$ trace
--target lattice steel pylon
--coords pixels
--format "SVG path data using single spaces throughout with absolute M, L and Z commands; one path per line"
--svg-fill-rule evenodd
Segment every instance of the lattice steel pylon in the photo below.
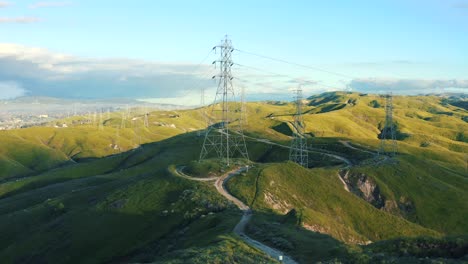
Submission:
M 240 121 L 242 125 L 243 126 L 247 125 L 247 112 L 245 92 L 245 88 L 243 85 L 241 88 L 241 117 Z
M 393 98 L 392 93 L 388 93 L 384 95 L 385 101 L 385 122 L 380 137 L 380 146 L 378 154 L 382 155 L 388 152 L 389 155 L 392 156 L 396 155 L 397 149 L 397 144 L 395 132 L 395 127 L 393 121 Z
M 144 107 L 144 127 L 148 128 L 149 126 L 149 122 L 148 118 L 149 114 L 149 111 L 147 107 Z
M 104 130 L 103 122 L 104 124 L 103 118 L 102 107 L 99 111 L 99 120 L 98 129 L 100 130 Z
M 97 115 L 96 109 L 93 113 L 93 123 L 92 124 L 93 126 L 96 125 Z
M 200 91 L 200 115 L 205 128 L 206 127 L 209 126 L 208 125 L 206 109 L 205 104 L 205 87 L 202 87 Z M 207 131 L 207 129 L 200 129 L 202 130 L 198 130 L 197 135 L 200 136 L 205 135 Z
M 303 121 L 302 112 L 302 100 L 303 102 L 302 94 L 302 90 L 299 86 L 299 88 L 295 90 L 295 96 L 296 112 L 294 115 L 294 121 L 293 125 L 295 130 L 293 133 L 293 138 L 291 144 L 289 156 L 289 160 L 295 162 L 304 167 L 308 168 L 308 153 L 307 140 L 304 134 L 305 126 Z
M 249 159 L 248 153 L 242 129 L 242 125 L 240 121 L 241 114 L 236 104 L 235 90 L 232 82 L 233 78 L 231 68 L 233 64 L 232 57 L 233 48 L 231 40 L 226 36 L 220 45 L 213 47 L 220 50 L 220 59 L 212 63 L 220 67 L 220 74 L 212 77 L 218 79 L 218 86 L 215 98 L 214 103 L 210 106 L 211 110 L 209 118 L 209 123 L 204 140 L 200 155 L 200 161 L 206 158 L 209 154 L 214 152 L 221 162 L 230 165 L 231 160 L 237 153 L 241 158 Z
M 125 112 L 122 112 L 121 124 L 120 128 L 125 128 L 126 126 L 126 117 L 127 119 L 126 114 Z

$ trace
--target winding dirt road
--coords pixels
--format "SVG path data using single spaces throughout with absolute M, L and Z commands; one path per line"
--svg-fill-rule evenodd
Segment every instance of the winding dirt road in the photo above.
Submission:
M 319 153 L 323 155 L 328 156 L 341 161 L 347 165 L 348 166 L 352 166 L 352 162 L 348 159 L 344 157 L 335 154 L 329 153 L 323 150 L 320 149 L 310 148 L 310 146 L 307 152 L 312 153 Z M 289 146 L 273 142 L 267 139 L 256 138 L 254 137 L 244 135 L 245 138 L 247 138 L 266 144 L 277 146 L 284 148 L 291 149 L 291 147 Z
M 235 170 L 229 172 L 217 178 L 199 178 L 191 177 L 187 175 L 182 172 L 183 167 L 178 167 L 175 172 L 180 176 L 187 179 L 198 181 L 209 181 L 216 180 L 214 184 L 217 191 L 227 199 L 234 203 L 243 213 L 243 215 L 240 221 L 234 228 L 233 232 L 240 236 L 246 243 L 253 247 L 254 247 L 268 255 L 275 260 L 279 260 L 280 256 L 282 256 L 282 263 L 293 264 L 298 264 L 292 258 L 286 255 L 281 251 L 270 247 L 262 243 L 247 236 L 245 232 L 245 228 L 252 216 L 252 211 L 249 206 L 245 204 L 237 198 L 230 194 L 225 185 L 229 179 L 247 170 L 249 167 L 242 167 Z
M 180 166 L 176 168 L 176 172 L 178 175 L 179 176 L 190 180 L 199 181 L 204 181 L 202 182 L 209 181 L 213 181 L 218 179 L 220 177 L 212 177 L 206 178 L 194 177 L 187 175 L 183 172 L 183 169 L 186 167 L 184 166 Z

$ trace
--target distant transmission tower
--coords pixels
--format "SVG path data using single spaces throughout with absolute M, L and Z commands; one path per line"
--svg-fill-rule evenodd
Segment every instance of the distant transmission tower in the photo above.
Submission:
M 295 96 L 296 112 L 294 116 L 294 127 L 296 132 L 293 135 L 293 139 L 291 145 L 289 156 L 289 160 L 297 163 L 304 167 L 308 168 L 308 159 L 307 140 L 304 134 L 304 128 L 305 128 L 302 116 L 302 91 L 299 87 L 295 92 Z
M 134 139 L 132 140 L 133 145 L 135 145 L 139 146 L 141 141 L 140 140 L 140 133 L 139 128 L 137 122 L 137 118 L 133 118 L 132 120 L 132 124 L 134 136 Z
M 102 107 L 99 111 L 99 130 L 103 130 L 104 129 L 103 124 L 103 110 Z
M 122 112 L 122 116 L 120 129 L 121 127 L 122 129 L 126 127 L 126 113 L 124 112 Z
M 395 131 L 395 127 L 393 123 L 393 97 L 391 93 L 387 93 L 389 94 L 384 95 L 385 101 L 385 123 L 381 133 L 380 140 L 380 144 L 379 155 L 382 155 L 386 153 L 386 150 L 389 150 L 389 155 L 394 156 L 397 151 L 397 145 Z
M 93 125 L 92 123 L 93 126 L 96 125 L 96 121 L 97 117 L 96 108 L 93 113 Z
M 198 131 L 197 134 L 198 136 L 205 135 L 207 129 L 206 127 L 208 126 L 207 115 L 205 105 L 205 89 L 203 86 L 200 91 L 201 92 L 200 101 L 200 115 L 202 119 L 203 125 L 204 128 Z
M 220 50 L 220 59 L 214 62 L 215 65 L 219 65 L 220 71 L 219 75 L 213 76 L 213 78 L 218 78 L 219 81 L 214 103 L 211 105 L 212 109 L 210 119 L 210 125 L 208 126 L 200 155 L 200 160 L 205 159 L 209 153 L 214 152 L 221 161 L 229 165 L 232 157 L 237 154 L 246 159 L 250 159 L 249 158 L 240 120 L 240 116 L 235 107 L 233 107 L 235 103 L 235 92 L 232 81 L 233 78 L 231 68 L 233 64 L 232 57 L 233 48 L 231 40 L 226 36 L 222 43 L 214 48 Z M 230 124 L 233 130 L 228 129 Z
M 247 125 L 247 114 L 246 103 L 245 92 L 245 88 L 243 85 L 241 88 L 241 122 L 242 125 Z
M 149 126 L 149 119 L 148 121 L 149 111 L 148 109 L 145 105 L 144 110 L 144 127 L 148 128 Z

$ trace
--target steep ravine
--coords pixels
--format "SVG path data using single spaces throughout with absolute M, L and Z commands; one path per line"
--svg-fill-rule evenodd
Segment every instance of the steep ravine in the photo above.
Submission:
M 348 190 L 369 203 L 378 209 L 399 215 L 400 214 L 397 203 L 393 200 L 389 199 L 383 195 L 377 183 L 373 179 L 362 173 L 354 173 L 349 170 L 345 169 L 340 171 L 339 174 L 340 178 L 344 181 L 346 185 Z

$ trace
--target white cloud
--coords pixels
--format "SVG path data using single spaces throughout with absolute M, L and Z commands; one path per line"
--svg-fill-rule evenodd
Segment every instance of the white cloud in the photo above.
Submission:
M 19 23 L 23 24 L 40 22 L 41 20 L 40 18 L 34 17 L 0 17 L 0 24 L 5 23 Z
M 23 96 L 27 93 L 27 91 L 21 87 L 21 85 L 16 82 L 12 81 L 0 81 L 0 99 L 10 99 L 18 97 Z
M 44 49 L 5 43 L 0 43 L 0 80 L 16 80 L 29 90 L 31 95 L 40 95 L 62 97 L 131 97 L 135 98 L 154 97 L 164 98 L 178 95 L 180 91 L 195 89 L 201 85 L 213 85 L 212 81 L 206 76 L 206 71 L 212 67 L 205 65 L 162 63 L 139 60 L 121 59 L 102 59 L 84 58 L 61 53 L 57 53 Z
M 367 79 L 355 79 L 350 82 L 349 87 L 358 91 L 371 92 L 392 92 L 406 94 L 426 93 L 439 92 L 443 92 L 445 89 L 461 91 L 467 91 L 468 87 L 468 80 L 448 79 L 436 79 L 432 80 L 424 79 L 383 79 L 369 78 Z
M 0 1 L 0 8 L 3 8 L 8 7 L 12 5 L 12 3 L 7 1 Z
M 33 4 L 29 6 L 29 8 L 34 9 L 40 8 L 55 7 L 62 7 L 69 6 L 73 3 L 72 2 L 66 1 L 61 1 L 59 2 L 38 2 Z
M 32 47 L 28 47 L 20 45 L 7 43 L 0 43 L 0 58 L 13 58 L 18 61 L 30 62 L 34 64 L 39 68 L 47 71 L 51 74 L 57 74 L 70 75 L 88 72 L 102 71 L 113 72 L 124 72 L 120 76 L 122 80 L 126 80 L 133 78 L 143 77 L 153 73 L 164 74 L 181 74 L 202 75 L 212 66 L 203 66 L 198 67 L 192 64 L 163 63 L 138 60 L 124 59 L 102 59 L 82 58 L 66 54 L 53 52 L 46 49 Z
M 186 106 L 199 106 L 201 98 L 200 97 L 201 93 L 200 92 L 201 87 L 196 87 L 200 89 L 192 89 L 188 91 L 183 91 L 179 93 L 174 97 L 160 98 L 150 98 L 140 99 L 140 101 L 163 104 L 185 105 Z M 209 105 L 209 104 L 213 103 L 216 90 L 212 87 L 206 87 L 205 94 L 205 105 Z

